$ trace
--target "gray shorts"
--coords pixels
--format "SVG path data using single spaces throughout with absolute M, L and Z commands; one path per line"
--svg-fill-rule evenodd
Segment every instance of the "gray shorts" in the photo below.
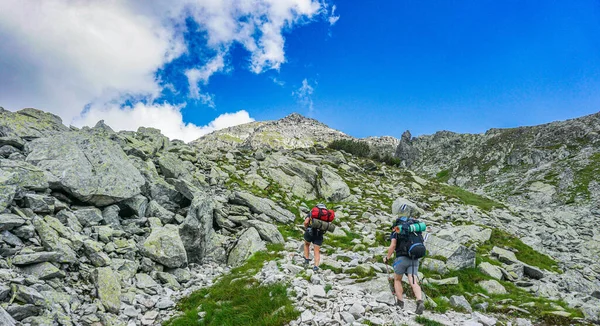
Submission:
M 401 275 L 406 274 L 418 275 L 419 260 L 417 259 L 414 260 L 404 256 L 400 256 L 402 257 L 397 257 L 394 261 L 393 266 L 395 274 Z

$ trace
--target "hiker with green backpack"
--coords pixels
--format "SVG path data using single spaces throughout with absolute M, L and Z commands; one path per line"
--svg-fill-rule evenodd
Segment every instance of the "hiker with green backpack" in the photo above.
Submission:
M 312 243 L 314 247 L 314 258 L 315 260 L 313 268 L 314 271 L 318 271 L 318 267 L 320 262 L 320 247 L 323 242 L 323 237 L 325 232 L 335 230 L 335 225 L 332 223 L 335 217 L 334 211 L 327 209 L 324 204 L 319 203 L 309 212 L 304 222 L 306 230 L 304 234 L 304 265 L 308 265 L 310 261 L 309 254 L 310 244 Z
M 396 219 L 392 226 L 392 232 L 390 236 L 391 242 L 387 254 L 384 258 L 384 263 L 388 263 L 393 253 L 395 252 L 396 257 L 393 263 L 394 275 L 394 288 L 397 299 L 396 303 L 402 310 L 404 307 L 402 281 L 403 275 L 407 275 L 409 283 L 417 300 L 417 305 L 415 313 L 419 315 L 423 313 L 425 307 L 422 298 L 422 293 L 418 278 L 419 259 L 425 256 L 426 251 L 423 238 L 422 233 L 427 228 L 425 224 L 409 217 L 407 205 L 403 205 L 400 209 L 400 217 Z

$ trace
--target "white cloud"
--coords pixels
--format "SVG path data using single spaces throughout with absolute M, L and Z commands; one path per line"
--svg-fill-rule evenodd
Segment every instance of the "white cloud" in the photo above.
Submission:
M 297 90 L 293 92 L 292 91 L 292 95 L 296 97 L 301 104 L 306 106 L 311 114 L 314 110 L 314 107 L 312 97 L 312 95 L 314 91 L 314 87 L 310 85 L 307 79 L 305 78 L 302 82 L 302 86 Z
M 327 6 L 322 0 L 178 0 L 170 1 L 148 0 L 99 1 L 85 0 L 2 0 L 0 4 L 0 70 L 3 76 L 0 80 L 0 105 L 13 110 L 25 107 L 36 107 L 60 115 L 66 123 L 74 121 L 86 105 L 91 103 L 93 107 L 102 107 L 110 103 L 122 103 L 124 98 L 138 98 L 151 99 L 159 96 L 162 89 L 155 76 L 157 70 L 187 51 L 183 36 L 185 18 L 192 17 L 207 35 L 207 53 L 217 53 L 216 57 L 207 61 L 203 53 L 187 53 L 209 63 L 203 66 L 184 68 L 190 84 L 190 96 L 214 107 L 214 95 L 202 92 L 201 85 L 206 85 L 211 75 L 228 69 L 224 58 L 234 43 L 240 43 L 250 54 L 249 69 L 255 73 L 278 68 L 285 62 L 284 39 L 283 33 L 299 25 L 321 17 Z M 116 114 L 114 110 L 100 110 L 94 114 Z M 153 104 L 151 100 L 148 108 L 166 106 Z M 138 124 L 134 121 L 123 121 L 133 126 Z M 154 112 L 149 109 L 140 112 Z
M 336 5 L 333 5 L 332 8 L 331 13 L 328 19 L 330 26 L 333 26 L 340 18 L 340 16 L 335 16 Z
M 136 130 L 140 127 L 151 127 L 160 129 L 163 134 L 172 139 L 178 139 L 189 142 L 213 131 L 237 125 L 254 121 L 247 112 L 243 110 L 233 113 L 226 113 L 222 114 L 205 126 L 199 126 L 189 123 L 184 124 L 180 106 L 175 106 L 168 104 L 151 104 L 149 105 L 139 102 L 132 106 L 123 107 L 117 104 L 98 107 L 92 107 L 83 115 L 74 121 L 75 126 L 88 126 L 92 127 L 100 120 L 104 120 L 104 122 L 116 131 L 125 130 Z

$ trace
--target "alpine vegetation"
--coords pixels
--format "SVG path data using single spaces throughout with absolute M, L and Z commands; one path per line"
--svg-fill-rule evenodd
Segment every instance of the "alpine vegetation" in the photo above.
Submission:
M 92 128 L 67 128 L 57 116 L 33 109 L 11 112 L 1 109 L 0 118 L 0 325 L 503 325 L 544 325 L 600 323 L 600 244 L 598 200 L 598 115 L 528 128 L 492 130 L 483 135 L 438 134 L 414 138 L 407 132 L 400 140 L 389 137 L 358 140 L 296 113 L 277 121 L 256 122 L 220 130 L 190 143 L 167 139 L 158 129 L 140 128 L 135 132 L 115 132 L 101 120 Z

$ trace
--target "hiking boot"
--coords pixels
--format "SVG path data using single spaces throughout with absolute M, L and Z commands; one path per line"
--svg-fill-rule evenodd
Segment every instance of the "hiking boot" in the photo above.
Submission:
M 313 265 L 313 271 L 316 272 L 319 270 L 319 267 L 315 265 L 314 267 Z
M 303 263 L 304 267 L 308 267 L 309 263 L 310 263 L 310 259 L 306 258 L 304 258 L 304 262 Z
M 404 301 L 402 300 L 396 300 L 396 304 L 399 308 L 400 306 L 400 309 L 404 309 Z
M 421 315 L 423 312 L 425 308 L 423 300 L 418 300 L 417 303 L 416 311 L 414 312 L 418 315 Z

